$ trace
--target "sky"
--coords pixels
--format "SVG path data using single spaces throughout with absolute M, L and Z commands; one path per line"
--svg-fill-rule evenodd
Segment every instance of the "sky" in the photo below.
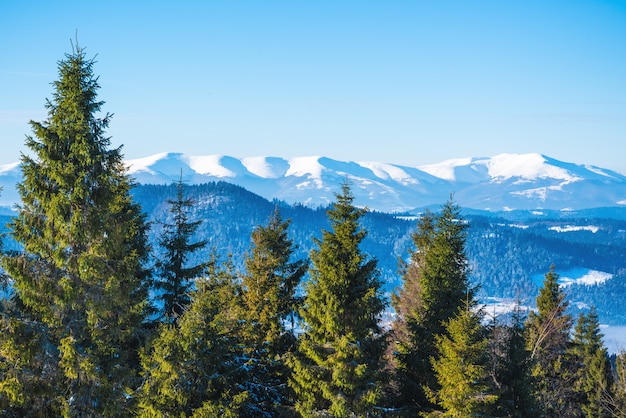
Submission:
M 489 157 L 504 153 L 540 153 L 562 161 L 593 165 L 626 173 L 626 1 L 580 0 L 524 1 L 441 0 L 331 1 L 214 0 L 198 1 L 68 1 L 2 0 L 0 10 L 0 165 L 18 161 L 25 150 L 25 137 L 32 134 L 28 120 L 46 120 L 45 100 L 52 98 L 52 82 L 58 78 L 57 65 L 77 41 L 96 62 L 94 71 L 99 77 L 99 99 L 105 102 L 103 110 L 114 115 L 108 130 L 112 147 L 121 146 L 126 160 L 164 152 L 180 152 L 193 155 L 270 156 L 287 158 L 320 155 L 344 161 L 372 161 L 416 166 L 467 157 Z

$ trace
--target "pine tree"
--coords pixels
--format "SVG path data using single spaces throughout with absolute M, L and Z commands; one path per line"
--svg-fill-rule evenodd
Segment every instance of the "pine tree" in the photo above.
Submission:
M 19 403 L 36 415 L 74 416 L 116 415 L 127 409 L 132 400 L 127 393 L 134 383 L 138 369 L 136 350 L 145 313 L 147 292 L 145 263 L 148 253 L 146 241 L 147 227 L 139 206 L 132 201 L 130 192 L 132 184 L 127 177 L 120 148 L 109 150 L 110 140 L 104 135 L 112 115 L 98 116 L 104 102 L 97 101 L 98 79 L 93 74 L 94 61 L 86 58 L 84 50 L 78 46 L 58 64 L 59 80 L 54 82 L 53 99 L 46 103 L 48 118 L 43 122 L 30 122 L 35 137 L 27 137 L 26 144 L 33 156 L 22 155 L 23 181 L 17 185 L 22 201 L 17 217 L 9 224 L 13 238 L 23 246 L 23 251 L 5 257 L 3 265 L 13 282 L 17 306 L 23 308 L 22 323 L 10 329 L 17 348 L 25 338 L 20 332 L 37 332 L 43 344 L 24 358 L 12 381 L 24 395 Z M 39 369 L 46 378 L 38 380 L 39 388 L 49 399 L 44 406 L 27 388 L 33 381 L 30 374 Z
M 177 322 L 161 324 L 158 334 L 141 356 L 144 380 L 139 392 L 139 415 L 147 417 L 193 417 L 218 416 L 233 417 L 242 415 L 248 395 L 238 386 L 248 378 L 244 370 L 240 334 L 241 305 L 238 280 L 231 262 L 221 265 L 214 257 L 208 264 L 206 278 L 197 278 L 197 290 L 193 293 L 189 307 L 182 314 Z
M 384 351 L 384 340 L 377 320 L 386 306 L 381 294 L 381 283 L 378 277 L 377 262 L 361 252 L 359 246 L 367 232 L 359 226 L 359 220 L 366 211 L 353 206 L 353 197 L 348 184 L 344 183 L 332 208 L 327 212 L 332 226 L 332 231 L 323 230 L 322 240 L 314 239 L 318 248 L 311 251 L 310 281 L 305 283 L 305 300 L 300 312 L 304 323 L 304 333 L 300 339 L 296 355 L 291 358 L 292 377 L 290 383 L 296 394 L 296 409 L 304 416 L 314 416 L 322 411 L 337 417 L 368 416 L 379 401 L 380 360 Z
M 578 401 L 585 417 L 595 417 L 599 418 L 611 416 L 609 406 L 611 384 L 611 368 L 607 351 L 603 342 L 597 312 L 593 306 L 587 314 L 581 313 L 574 329 L 572 353 L 574 362 L 576 362 L 575 375 L 575 388 L 579 395 Z
M 444 324 L 454 316 L 467 300 L 473 300 L 474 290 L 470 288 L 468 276 L 468 265 L 465 249 L 468 224 L 462 218 L 460 208 L 449 199 L 442 207 L 440 213 L 434 215 L 427 211 L 418 223 L 417 230 L 413 235 L 414 248 L 411 252 L 411 263 L 403 270 L 403 287 L 392 300 L 398 319 L 393 325 L 393 337 L 395 342 L 394 361 L 400 396 L 399 401 L 401 405 L 427 409 L 429 404 L 423 389 L 436 390 L 437 384 L 430 358 L 436 355 L 435 336 L 444 334 Z
M 569 354 L 570 342 L 569 334 L 572 326 L 572 318 L 566 311 L 568 304 L 565 295 L 559 286 L 558 281 L 559 276 L 551 265 L 550 271 L 545 275 L 544 283 L 537 298 L 537 313 L 531 311 L 526 322 L 527 336 L 527 346 L 531 356 L 531 369 L 535 384 L 535 394 L 540 410 L 547 416 L 567 416 L 576 410 L 573 382 L 573 371 L 572 360 Z
M 177 195 L 175 200 L 167 199 L 173 219 L 172 223 L 165 223 L 163 232 L 158 243 L 166 251 L 157 262 L 156 266 L 159 279 L 154 282 L 157 293 L 157 298 L 163 302 L 163 312 L 166 322 L 175 322 L 190 302 L 189 293 L 194 283 L 192 280 L 202 275 L 207 266 L 205 262 L 189 267 L 188 262 L 190 256 L 206 246 L 206 240 L 190 243 L 191 239 L 202 221 L 190 221 L 190 211 L 195 204 L 195 200 L 184 197 L 184 185 L 181 177 L 176 184 Z
M 307 270 L 307 264 L 304 260 L 290 262 L 295 248 L 287 234 L 290 221 L 283 221 L 277 206 L 266 226 L 260 226 L 252 232 L 252 249 L 246 260 L 246 273 L 242 279 L 242 293 L 246 323 L 245 336 L 249 366 L 248 380 L 247 384 L 258 409 L 257 417 L 264 415 L 271 416 L 283 404 L 287 403 L 287 371 L 284 361 L 286 355 L 295 346 L 294 328 L 286 329 L 286 324 L 297 308 L 299 298 L 295 295 L 296 289 Z
M 439 385 L 438 389 L 434 391 L 427 388 L 427 394 L 432 402 L 443 408 L 443 412 L 437 411 L 422 414 L 426 416 L 467 417 L 476 416 L 485 416 L 490 412 L 491 406 L 498 398 L 489 373 L 488 341 L 485 329 L 481 323 L 482 314 L 472 310 L 472 302 L 468 301 L 465 306 L 459 309 L 458 314 L 444 324 L 445 333 L 435 335 L 435 343 L 438 353 L 436 357 L 431 357 L 432 366 Z

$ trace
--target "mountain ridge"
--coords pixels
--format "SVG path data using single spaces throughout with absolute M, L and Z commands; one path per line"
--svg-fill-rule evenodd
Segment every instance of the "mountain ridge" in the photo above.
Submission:
M 313 207 L 325 206 L 334 200 L 334 194 L 347 179 L 351 184 L 357 205 L 383 212 L 415 212 L 424 207 L 439 204 L 453 195 L 459 205 L 473 209 L 493 211 L 547 209 L 554 210 L 577 210 L 598 207 L 626 207 L 626 176 L 614 171 L 590 165 L 582 165 L 565 162 L 538 153 L 520 154 L 501 154 L 491 157 L 473 157 L 448 160 L 434 164 L 411 166 L 370 161 L 342 161 L 322 156 L 310 156 L 287 158 L 265 156 L 240 158 L 224 155 L 196 155 L 171 152 L 126 160 L 129 175 L 139 184 L 168 184 L 181 178 L 186 184 L 200 184 L 213 181 L 227 181 L 245 188 L 270 200 L 282 200 L 291 204 L 297 203 Z M 19 178 L 19 164 L 0 165 L 0 184 L 5 189 L 0 197 L 0 204 L 9 205 L 17 202 L 17 195 L 12 189 Z

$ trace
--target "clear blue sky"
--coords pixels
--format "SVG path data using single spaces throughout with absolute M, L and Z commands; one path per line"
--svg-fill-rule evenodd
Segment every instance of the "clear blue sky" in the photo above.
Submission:
M 3 0 L 0 9 L 0 164 L 17 161 L 30 128 L 27 120 L 45 120 L 44 100 L 52 96 L 51 82 L 57 79 L 57 61 L 72 50 L 70 40 L 76 37 L 89 56 L 97 55 L 95 69 L 100 78 L 99 98 L 106 102 L 104 110 L 115 114 L 108 132 L 114 146 L 122 145 L 125 158 L 135 158 L 169 150 L 199 155 L 224 154 L 239 157 L 267 155 L 281 157 L 320 155 L 347 161 L 380 161 L 414 166 L 462 157 L 487 157 L 502 153 L 541 153 L 567 162 L 588 163 L 626 173 L 626 1 L 467 1 L 463 0 L 315 1 L 49 1 Z

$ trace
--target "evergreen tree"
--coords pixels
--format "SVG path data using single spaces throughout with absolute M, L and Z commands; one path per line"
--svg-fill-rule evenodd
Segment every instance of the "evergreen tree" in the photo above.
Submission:
M 290 383 L 296 394 L 296 409 L 304 416 L 315 416 L 322 411 L 336 417 L 366 416 L 372 412 L 379 401 L 380 360 L 384 351 L 384 342 L 378 320 L 385 306 L 381 293 L 381 283 L 378 277 L 377 261 L 366 257 L 358 247 L 366 235 L 366 231 L 360 227 L 359 220 L 366 211 L 353 206 L 353 197 L 348 184 L 344 182 L 341 194 L 336 194 L 337 199 L 332 208 L 327 212 L 332 226 L 332 231 L 323 230 L 322 240 L 314 239 L 318 248 L 311 251 L 310 281 L 305 284 L 306 297 L 300 312 L 304 322 L 304 333 L 300 339 L 296 355 L 291 358 L 292 377 Z
M 427 394 L 432 402 L 443 408 L 443 412 L 437 411 L 422 414 L 425 416 L 437 416 L 458 417 L 485 416 L 490 410 L 492 404 L 496 402 L 498 398 L 489 373 L 488 341 L 485 329 L 481 323 L 481 313 L 471 310 L 472 304 L 469 300 L 464 307 L 460 308 L 458 314 L 444 324 L 446 332 L 435 336 L 438 355 L 430 358 L 439 386 L 435 392 L 427 388 Z
M 257 416 L 270 415 L 287 402 L 287 371 L 284 361 L 286 355 L 293 347 L 296 339 L 293 328 L 288 330 L 285 325 L 289 318 L 293 316 L 299 300 L 294 293 L 308 266 L 305 261 L 290 261 L 294 251 L 294 247 L 287 234 L 290 221 L 283 221 L 277 206 L 266 226 L 260 226 L 252 232 L 252 249 L 246 260 L 246 272 L 242 280 L 244 313 L 246 321 L 245 336 L 249 366 L 248 380 L 247 384 L 258 409 Z
M 576 367 L 575 388 L 579 395 L 578 401 L 585 416 L 601 418 L 611 416 L 610 410 L 611 368 L 607 352 L 603 342 L 597 313 L 594 306 L 587 314 L 581 313 L 574 329 L 572 353 Z
M 531 356 L 532 365 L 531 369 L 535 384 L 535 397 L 542 412 L 546 416 L 561 417 L 576 413 L 575 395 L 573 384 L 573 369 L 572 360 L 569 354 L 570 342 L 569 334 L 572 326 L 572 317 L 565 312 L 568 306 L 565 295 L 559 286 L 558 281 L 559 276 L 551 265 L 550 271 L 545 275 L 544 283 L 537 298 L 537 313 L 531 311 L 526 322 L 527 334 L 527 346 Z
M 499 399 L 494 412 L 494 416 L 519 417 L 529 417 L 537 415 L 536 403 L 533 394 L 533 380 L 531 372 L 530 354 L 526 347 L 524 319 L 518 303 L 512 314 L 510 325 L 495 325 L 491 331 L 492 337 L 492 352 L 491 365 L 495 383 L 498 388 Z
M 6 338 L 14 342 L 14 347 L 31 348 L 11 378 L 13 387 L 19 388 L 23 396 L 14 401 L 34 415 L 72 416 L 119 415 L 130 407 L 129 387 L 134 386 L 138 368 L 136 350 L 145 313 L 147 292 L 145 263 L 148 252 L 146 241 L 147 227 L 139 206 L 132 201 L 130 191 L 132 184 L 127 177 L 120 148 L 109 150 L 110 140 L 104 135 L 111 116 L 106 114 L 98 118 L 103 102 L 97 100 L 98 80 L 93 74 L 94 61 L 86 58 L 84 50 L 78 46 L 58 64 L 59 80 L 54 82 L 53 100 L 47 101 L 48 119 L 43 122 L 30 122 L 35 136 L 25 140 L 33 156 L 22 155 L 23 181 L 17 185 L 22 203 L 10 225 L 12 236 L 24 249 L 4 258 L 3 265 L 13 281 L 16 303 L 21 312 Z M 24 333 L 36 333 L 41 345 L 27 344 Z M 36 393 L 45 393 L 45 405 Z M 41 372 L 41 377 L 33 379 L 33 373 Z M 35 392 L 28 390 L 34 384 L 38 385 Z
M 613 416 L 618 417 L 626 417 L 626 351 L 622 350 L 614 356 L 614 359 L 612 372 L 612 383 L 611 398 L 609 402 L 609 407 Z
M 58 367 L 58 363 L 50 361 L 52 357 L 58 355 L 58 351 L 50 340 L 49 331 L 45 325 L 35 320 L 26 307 L 22 306 L 20 299 L 13 293 L 11 298 L 0 300 L 1 311 L 0 316 L 0 416 L 18 418 L 40 416 L 52 416 L 62 409 L 63 402 L 57 395 L 55 389 L 50 383 L 64 381 L 63 371 Z
M 166 251 L 156 263 L 158 278 L 154 283 L 157 293 L 157 298 L 163 302 L 163 312 L 166 322 L 175 322 L 182 313 L 190 301 L 189 293 L 194 283 L 193 279 L 201 276 L 206 268 L 206 263 L 188 266 L 189 257 L 206 246 L 206 240 L 190 243 L 191 239 L 202 221 L 190 221 L 190 211 L 196 203 L 193 199 L 184 197 L 184 185 L 181 177 L 176 184 L 177 195 L 175 200 L 168 199 L 167 201 L 170 205 L 170 212 L 173 217 L 172 223 L 165 223 L 163 232 L 158 243 Z
M 441 212 L 435 215 L 427 211 L 417 224 L 417 230 L 413 235 L 414 248 L 411 252 L 411 263 L 403 270 L 403 287 L 393 299 L 393 303 L 398 319 L 393 325 L 393 338 L 395 342 L 394 361 L 400 396 L 399 402 L 403 405 L 425 409 L 429 406 L 423 389 L 437 390 L 437 384 L 430 359 L 438 354 L 435 345 L 435 336 L 444 334 L 444 324 L 454 316 L 467 300 L 473 300 L 474 290 L 469 287 L 467 257 L 465 251 L 468 224 L 462 218 L 460 208 L 450 200 L 441 207 Z
M 243 354 L 240 339 L 240 319 L 242 315 L 238 281 L 231 262 L 220 265 L 214 257 L 208 265 L 206 278 L 197 278 L 197 290 L 193 293 L 189 307 L 182 314 L 177 322 L 161 324 L 158 334 L 141 356 L 144 380 L 139 392 L 139 415 L 147 417 L 200 417 L 217 416 L 234 417 L 243 415 L 243 407 L 249 396 L 238 386 L 247 379 L 243 365 Z

